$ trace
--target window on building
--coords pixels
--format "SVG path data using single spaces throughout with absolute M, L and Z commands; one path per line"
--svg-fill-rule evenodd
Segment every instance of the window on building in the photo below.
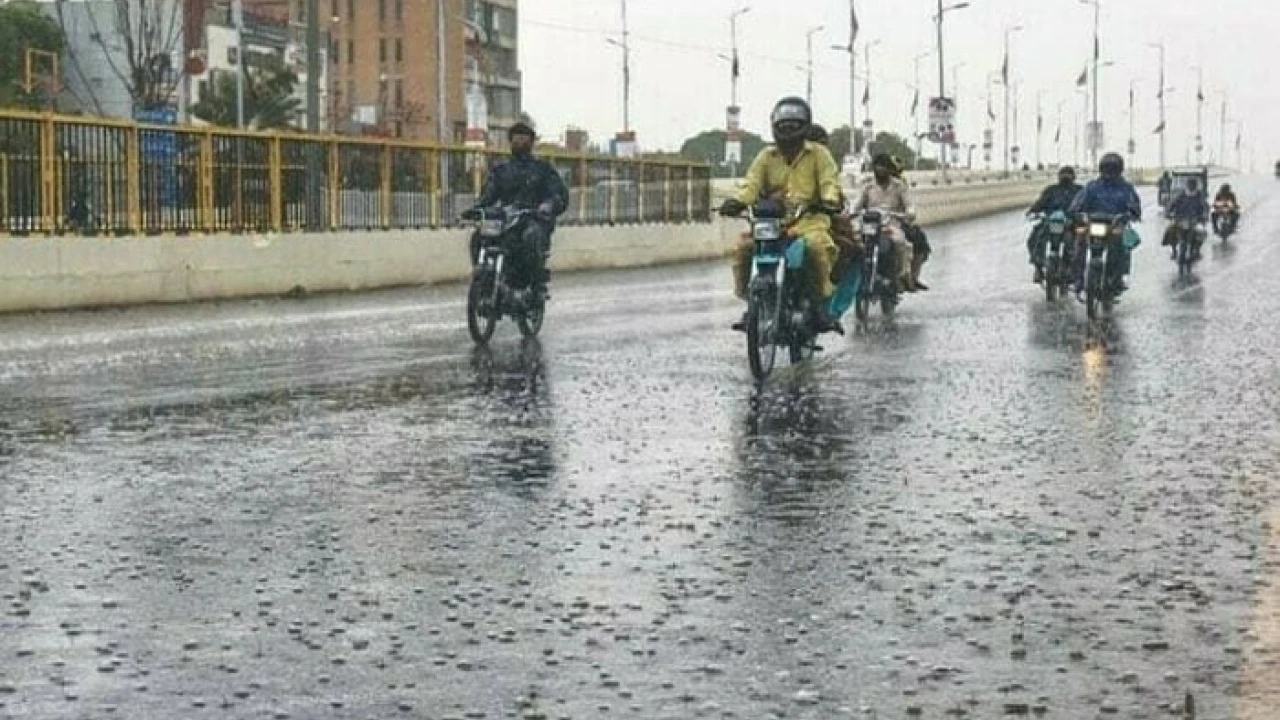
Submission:
M 306 22 L 306 0 L 297 0 L 295 17 L 297 22 L 302 23 Z
M 519 114 L 519 92 L 508 88 L 491 87 L 487 90 L 489 111 L 492 116 L 503 118 L 516 118 Z
M 398 138 L 403 137 L 404 133 L 404 123 L 401 121 L 396 121 L 395 126 L 395 136 Z
M 354 105 L 357 97 L 356 90 L 356 84 L 354 80 L 349 80 L 348 83 L 347 92 L 348 102 Z
M 332 59 L 332 63 L 336 65 L 340 63 L 339 48 L 339 43 L 336 41 L 331 41 L 330 46 L 330 54 Z
M 354 23 L 355 19 L 355 0 L 347 0 L 347 16 L 348 23 Z
M 395 61 L 398 63 L 403 62 L 403 44 L 401 39 L 397 38 L 395 41 Z
M 395 19 L 398 23 L 403 20 L 403 0 L 395 0 Z
M 340 7 L 339 0 L 331 0 L 331 19 L 335 19 L 339 17 Z
M 379 58 L 380 62 L 384 63 L 388 60 L 387 41 L 385 38 L 379 39 Z
M 393 96 L 394 106 L 398 109 L 402 108 L 404 104 L 403 87 L 403 81 L 397 78 L 394 82 L 394 92 Z
M 347 61 L 349 65 L 354 64 L 355 58 L 354 40 L 347 40 Z
M 378 14 L 380 22 L 385 22 L 386 18 L 386 0 L 378 0 Z

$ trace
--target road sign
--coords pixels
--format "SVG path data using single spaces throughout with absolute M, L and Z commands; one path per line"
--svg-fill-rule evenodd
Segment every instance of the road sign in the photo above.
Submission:
M 937 142 L 949 145 L 955 143 L 956 131 L 955 125 L 956 111 L 955 101 L 950 98 L 931 98 L 929 102 L 929 133 Z

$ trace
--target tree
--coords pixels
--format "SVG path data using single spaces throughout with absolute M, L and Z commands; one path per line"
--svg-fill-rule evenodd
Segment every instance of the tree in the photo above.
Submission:
M 101 0 L 97 2 L 72 2 L 68 0 L 54 0 L 56 21 L 66 37 L 85 37 L 90 41 L 82 48 L 73 43 L 68 45 L 67 61 L 88 91 L 94 107 L 102 113 L 102 105 L 85 73 L 85 67 L 105 66 L 127 91 L 135 112 L 168 106 L 183 69 L 180 65 L 184 26 L 183 3 L 176 0 Z
M 38 75 L 48 76 L 53 70 L 52 57 L 60 57 L 65 47 L 65 37 L 57 23 L 43 14 L 38 3 L 27 0 L 0 4 L 0 107 L 15 107 L 35 109 L 41 106 L 42 94 L 36 83 L 39 79 Z M 34 57 L 32 87 L 27 87 L 27 59 L 29 49 L 48 54 Z M 54 97 L 61 86 L 61 78 L 55 76 L 50 79 L 56 86 L 50 88 L 46 81 L 44 90 Z
M 685 141 L 680 149 L 680 155 L 687 159 L 710 163 L 715 174 L 722 177 L 729 175 L 731 170 L 725 163 L 724 151 L 728 133 L 724 130 L 711 130 L 699 134 Z M 760 136 L 744 131 L 741 135 L 742 151 L 742 162 L 739 167 L 749 164 L 752 160 L 765 146 L 765 142 Z
M 280 129 L 294 126 L 303 103 L 294 95 L 297 82 L 297 76 L 282 65 L 274 64 L 263 68 L 250 68 L 246 76 L 244 96 L 244 117 L 246 126 L 259 129 Z M 237 78 L 235 73 L 219 73 L 209 89 L 193 107 L 192 112 L 197 118 L 215 125 L 234 128 L 237 124 Z

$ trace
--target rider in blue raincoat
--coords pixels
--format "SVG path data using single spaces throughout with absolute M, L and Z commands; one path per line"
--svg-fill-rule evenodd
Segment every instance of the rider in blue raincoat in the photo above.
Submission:
M 1130 221 L 1140 221 L 1142 217 L 1141 201 L 1133 185 L 1123 178 L 1124 160 L 1118 153 L 1107 153 L 1099 162 L 1100 177 L 1088 183 L 1071 204 L 1070 211 L 1072 215 L 1091 214 L 1126 215 Z M 1131 271 L 1131 253 L 1124 243 L 1119 243 L 1108 255 L 1108 274 L 1118 294 L 1127 289 L 1123 279 Z M 1078 247 L 1074 260 L 1074 279 L 1077 292 L 1083 289 L 1087 253 L 1084 247 Z

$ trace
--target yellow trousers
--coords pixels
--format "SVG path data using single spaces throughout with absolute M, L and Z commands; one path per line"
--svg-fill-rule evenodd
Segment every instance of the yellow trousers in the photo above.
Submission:
M 830 278 L 838 255 L 838 250 L 828 228 L 813 228 L 808 232 L 796 232 L 798 236 L 803 237 L 806 244 L 806 271 L 820 298 L 826 301 L 834 292 L 834 286 Z M 756 245 L 748 233 L 740 241 L 733 253 L 732 265 L 735 295 L 741 299 L 746 300 Z

